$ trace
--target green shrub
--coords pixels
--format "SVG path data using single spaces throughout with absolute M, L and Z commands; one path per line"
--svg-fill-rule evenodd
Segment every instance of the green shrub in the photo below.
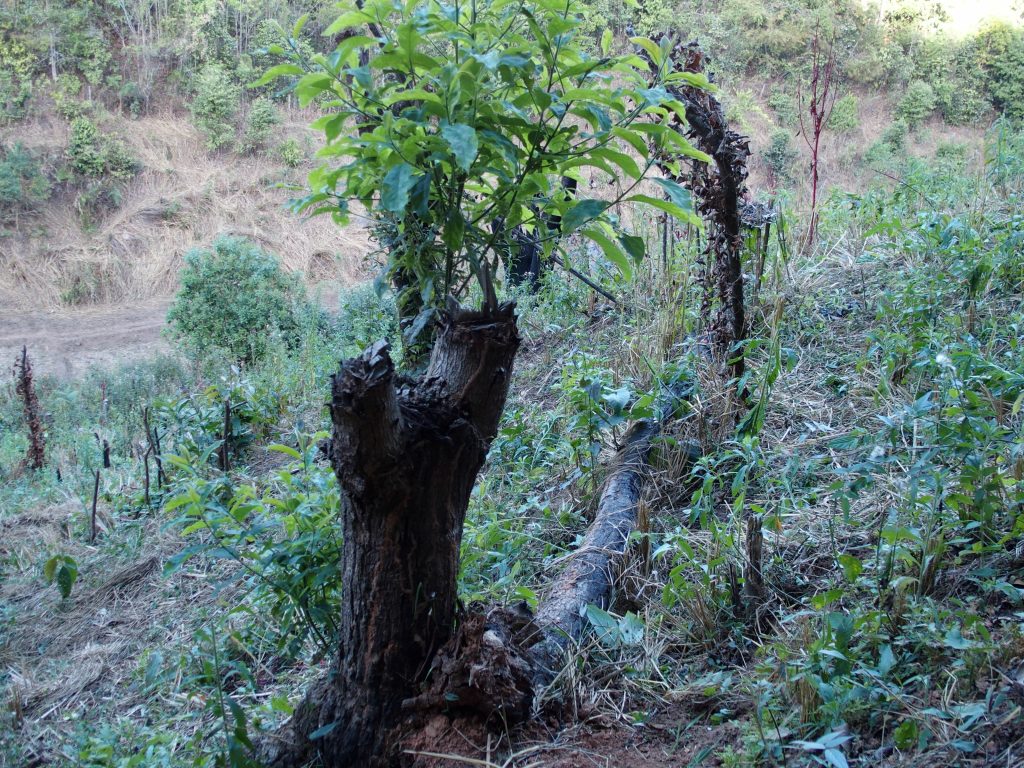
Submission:
M 769 107 L 775 114 L 781 124 L 785 126 L 791 126 L 795 124 L 798 118 L 796 101 L 792 96 L 782 90 L 775 90 L 769 97 L 767 102 Z
M 306 157 L 306 154 L 299 142 L 294 138 L 289 138 L 280 144 L 277 149 L 278 156 L 283 163 L 291 168 L 295 168 L 302 164 Z
M 786 182 L 792 180 L 791 172 L 792 166 L 797 157 L 797 152 L 793 145 L 791 133 L 786 130 L 777 130 L 772 134 L 768 148 L 763 153 L 764 160 L 775 182 Z
M 127 81 L 120 86 L 118 90 L 118 99 L 122 109 L 127 109 L 131 116 L 136 118 L 140 115 L 145 102 L 145 96 L 140 86 L 136 83 L 132 81 Z
M 167 316 L 172 335 L 194 352 L 204 356 L 222 351 L 236 361 L 252 363 L 265 355 L 275 336 L 289 346 L 298 342 L 302 318 L 311 310 L 297 276 L 284 273 L 275 258 L 244 238 L 222 237 L 215 241 L 211 249 L 195 249 L 186 256 L 186 264 L 181 274 L 181 286 Z
M 877 165 L 886 165 L 895 157 L 905 152 L 906 139 L 908 128 L 905 122 L 895 121 L 882 133 L 881 137 L 870 146 L 865 153 L 865 159 L 870 163 Z
M 906 93 L 897 106 L 896 115 L 912 129 L 917 127 L 932 114 L 936 106 L 936 96 L 934 90 L 929 84 L 922 81 L 913 81 L 908 87 Z
M 937 106 L 945 122 L 951 125 L 968 125 L 977 123 L 990 111 L 990 105 L 984 95 L 984 87 L 977 83 L 972 83 L 959 79 L 945 79 L 935 85 L 935 93 Z
M 88 110 L 88 105 L 80 99 L 82 84 L 80 80 L 76 75 L 69 73 L 62 73 L 57 78 L 52 87 L 52 96 L 56 110 L 59 114 L 67 120 L 74 120 L 84 116 Z
M 40 161 L 20 144 L 15 144 L 9 149 L 0 144 L 0 222 L 12 217 L 18 213 L 32 210 L 36 204 L 47 199 L 50 192 L 50 183 L 43 171 Z
M 962 142 L 950 141 L 944 141 L 939 144 L 936 149 L 935 157 L 938 167 L 956 173 L 962 173 L 967 169 L 968 161 L 968 145 Z
M 235 135 L 235 117 L 239 104 L 240 90 L 222 66 L 218 64 L 207 64 L 199 74 L 191 108 L 196 125 L 206 134 L 207 146 L 211 149 L 218 149 L 230 143 Z
M 27 112 L 27 105 L 32 92 L 29 84 L 18 79 L 13 73 L 0 68 L 0 119 L 11 120 L 17 120 L 23 118 Z
M 281 120 L 277 110 L 268 98 L 258 98 L 251 105 L 247 116 L 245 132 L 239 149 L 244 153 L 252 153 L 262 148 L 270 137 L 274 127 L 280 124 Z
M 67 153 L 69 162 L 73 170 L 80 175 L 94 177 L 101 177 L 104 173 L 105 165 L 98 131 L 94 123 L 86 117 L 79 117 L 72 120 L 70 138 Z
M 979 60 L 985 74 L 985 80 L 990 100 L 996 109 L 1015 119 L 1024 118 L 1024 32 L 1005 23 L 995 23 L 983 30 L 978 36 Z
M 70 165 L 74 172 L 84 177 L 95 178 L 111 177 L 119 181 L 128 181 L 140 170 L 140 164 L 125 144 L 115 136 L 101 135 L 97 127 L 89 118 L 79 117 L 72 121 L 71 132 L 67 154 Z
M 859 106 L 857 96 L 851 93 L 836 101 L 828 122 L 828 127 L 836 132 L 845 133 L 851 131 L 859 125 Z
M 339 299 L 339 314 L 336 329 L 346 355 L 355 355 L 374 342 L 385 339 L 391 342 L 393 353 L 400 348 L 400 338 L 397 308 L 393 294 L 387 293 L 379 295 L 373 284 L 363 284 L 341 292 Z

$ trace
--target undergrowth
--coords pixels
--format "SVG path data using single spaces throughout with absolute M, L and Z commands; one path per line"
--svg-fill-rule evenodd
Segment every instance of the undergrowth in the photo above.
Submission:
M 1024 139 L 1001 123 L 990 134 L 985 169 L 972 178 L 949 152 L 931 162 L 893 160 L 880 184 L 857 196 L 833 196 L 823 215 L 821 249 L 801 258 L 773 235 L 749 342 L 748 415 L 737 421 L 726 409 L 725 383 L 702 358 L 698 241 L 675 233 L 663 259 L 648 259 L 628 286 L 594 257 L 589 275 L 617 299 L 612 304 L 562 273 L 548 272 L 539 290 L 507 288 L 519 301 L 523 342 L 509 407 L 472 500 L 464 534 L 460 590 L 464 601 L 535 605 L 564 557 L 577 546 L 595 506 L 607 459 L 628 420 L 652 415 L 668 391 L 687 399 L 656 451 L 651 485 L 615 603 L 586 613 L 594 630 L 544 697 L 575 713 L 648 729 L 669 717 L 678 744 L 694 728 L 731 724 L 736 735 L 706 753 L 726 765 L 1014 764 L 1022 752 L 1024 565 L 1024 216 Z M 0 525 L 14 527 L 40 510 L 59 508 L 60 533 L 21 545 L 0 544 L 0 670 L 33 668 L 36 677 L 3 672 L 15 707 L 0 737 L 3 759 L 94 766 L 248 765 L 251 739 L 288 716 L 302 688 L 329 663 L 340 596 L 338 486 L 317 445 L 326 436 L 325 387 L 340 352 L 353 354 L 382 334 L 399 347 L 393 302 L 363 289 L 344 297 L 342 318 L 331 327 L 312 327 L 291 346 L 271 343 L 260 362 L 242 367 L 169 358 L 72 382 L 39 384 L 52 464 L 35 475 L 19 465 L 26 446 L 12 384 L 0 393 Z M 62 658 L 27 659 L 25 621 L 74 623 L 93 612 L 115 573 L 154 554 L 161 566 L 133 600 L 174 593 L 123 641 L 128 649 L 114 661 L 128 708 L 100 680 L 64 693 L 61 718 L 43 710 L 45 678 L 60 674 Z M 78 572 L 65 596 L 46 582 L 43 563 L 55 557 Z M 97 468 L 102 527 L 97 544 L 88 544 L 88 512 Z M 111 445 L 112 467 L 100 466 L 102 439 Z M 650 221 L 647 240 L 661 244 L 659 222 Z M 149 445 L 161 442 L 162 476 Z M 44 595 L 28 608 L 24 595 Z

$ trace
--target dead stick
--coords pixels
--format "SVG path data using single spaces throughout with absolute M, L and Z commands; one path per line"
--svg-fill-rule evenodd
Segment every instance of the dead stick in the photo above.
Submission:
M 97 509 L 98 493 L 100 481 L 100 470 L 96 468 L 94 475 L 94 489 L 92 502 L 91 519 L 91 543 L 95 542 L 97 530 Z
M 224 419 L 221 450 L 221 469 L 226 472 L 230 470 L 229 453 L 229 444 L 231 437 L 231 407 L 229 398 L 224 400 Z

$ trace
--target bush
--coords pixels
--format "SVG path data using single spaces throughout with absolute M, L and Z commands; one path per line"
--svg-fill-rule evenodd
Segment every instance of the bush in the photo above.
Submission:
M 293 138 L 289 138 L 279 145 L 277 151 L 279 157 L 284 164 L 291 168 L 295 168 L 302 164 L 306 157 L 305 152 L 299 142 Z
M 250 363 L 260 359 L 267 353 L 275 336 L 290 347 L 299 342 L 301 320 L 312 311 L 297 277 L 283 272 L 275 258 L 246 239 L 223 237 L 214 242 L 212 249 L 196 249 L 186 255 L 186 265 L 181 274 L 181 285 L 168 315 L 171 334 L 191 350 L 204 356 L 221 351 L 235 361 Z
M 782 90 L 776 90 L 769 97 L 767 102 L 769 107 L 775 114 L 781 124 L 785 126 L 793 126 L 797 121 L 798 117 L 797 110 L 797 106 L 794 98 Z
M 194 119 L 197 125 L 206 135 L 208 149 L 218 149 L 230 143 L 235 135 L 235 117 L 239 104 L 240 90 L 220 64 L 208 64 L 201 71 L 197 80 L 196 91 L 191 107 Z
M 765 162 L 768 167 L 773 179 L 776 183 L 780 181 L 785 182 L 791 180 L 791 168 L 797 156 L 797 152 L 793 145 L 792 138 L 790 132 L 785 130 L 777 130 L 772 134 L 768 148 L 764 151 L 763 156 Z
M 865 158 L 869 163 L 885 165 L 897 155 L 901 154 L 905 149 L 906 137 L 909 130 L 905 122 L 895 121 L 884 131 L 879 139 L 869 147 L 865 154 Z
M 985 79 L 990 99 L 994 107 L 1015 119 L 1024 119 L 1024 33 L 1005 23 L 995 23 L 984 29 L 978 37 L 979 59 L 985 74 Z
M 52 87 L 52 96 L 57 112 L 68 121 L 83 117 L 86 113 L 89 106 L 80 99 L 82 83 L 76 75 L 69 73 L 62 73 L 57 78 Z
M 912 129 L 920 125 L 934 110 L 936 106 L 936 96 L 933 88 L 927 83 L 918 80 L 911 82 L 907 89 L 906 93 L 897 106 L 896 115 Z
M 849 94 L 836 101 L 828 122 L 828 127 L 837 132 L 844 133 L 851 131 L 859 125 L 859 106 L 857 97 L 853 94 Z
M 345 355 L 357 355 L 370 344 L 385 339 L 392 343 L 393 354 L 400 349 L 400 338 L 397 308 L 394 296 L 390 293 L 379 295 L 372 284 L 363 284 L 342 292 L 339 298 L 339 317 L 337 323 L 337 332 Z
M 270 137 L 274 127 L 280 124 L 281 120 L 277 110 L 268 98 L 258 98 L 252 104 L 248 112 L 245 133 L 239 149 L 244 153 L 252 153 L 262 148 Z
M 132 154 L 129 148 L 118 138 L 111 136 L 102 136 L 93 121 L 85 117 L 79 117 L 72 121 L 71 132 L 67 154 L 70 166 L 78 175 L 94 178 L 101 178 L 108 176 L 120 181 L 128 181 L 140 170 L 140 163 Z
M 43 171 L 39 160 L 19 144 L 15 144 L 9 149 L 0 144 L 0 221 L 13 218 L 13 214 L 32 210 L 36 203 L 46 200 L 50 192 L 50 183 Z
M 79 175 L 97 177 L 102 176 L 104 172 L 104 164 L 98 131 L 95 125 L 89 118 L 79 117 L 73 120 L 71 126 L 71 132 L 67 154 L 72 169 Z

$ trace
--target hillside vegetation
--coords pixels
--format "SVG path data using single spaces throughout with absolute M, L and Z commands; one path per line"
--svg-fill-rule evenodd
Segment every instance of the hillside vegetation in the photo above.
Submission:
M 358 278 L 361 257 L 374 251 L 358 224 L 341 231 L 315 219 L 298 226 L 285 207 L 292 194 L 277 186 L 296 184 L 316 145 L 288 88 L 246 88 L 274 59 L 267 48 L 282 43 L 299 14 L 310 14 L 300 40 L 310 53 L 326 46 L 321 33 L 333 19 L 332 4 L 213 2 L 114 3 L 94 0 L 87 2 L 17 2 L 0 8 L 0 227 L 0 291 L 6 306 L 48 308 L 151 298 L 172 294 L 185 251 L 225 233 L 250 237 L 277 254 L 290 269 L 302 271 L 313 282 L 334 278 L 346 283 Z M 809 77 L 808 42 L 815 29 L 837 42 L 842 93 L 821 151 L 826 188 L 859 192 L 901 156 L 961 155 L 979 168 L 983 132 L 998 113 L 1024 117 L 1024 38 L 1001 3 L 980 29 L 959 29 L 940 3 L 900 0 L 881 9 L 851 0 L 650 0 L 641 4 L 602 0 L 590 3 L 582 31 L 594 49 L 606 28 L 622 43 L 628 34 L 676 33 L 699 39 L 711 56 L 733 121 L 753 138 L 753 187 L 767 193 L 793 194 L 802 206 L 808 188 L 808 150 L 800 134 L 800 84 Z
M 575 557 L 637 425 L 661 425 L 641 481 L 636 517 L 607 602 L 587 604 L 579 617 L 585 631 L 520 721 L 470 718 L 456 694 L 409 699 L 394 764 L 437 767 L 718 766 L 1014 766 L 1024 762 L 1024 22 L 1015 12 L 976 30 L 952 29 L 932 2 L 886 2 L 883 10 L 844 0 L 597 0 L 559 34 L 600 60 L 635 50 L 628 37 L 680 31 L 705 43 L 731 126 L 752 136 L 748 196 L 741 255 L 747 334 L 723 356 L 716 351 L 715 232 L 696 173 L 685 191 L 662 177 L 639 188 L 663 207 L 627 209 L 621 179 L 600 166 L 578 174 L 578 199 L 556 173 L 544 205 L 557 198 L 558 250 L 535 285 L 466 261 L 463 301 L 484 307 L 517 301 L 519 346 L 504 413 L 470 497 L 458 558 L 456 621 L 461 629 L 483 615 L 528 623 Z M 334 6 L 176 0 L 154 3 L 28 2 L 0 8 L 0 299 L 6 307 L 73 306 L 171 295 L 168 354 L 67 378 L 32 375 L 30 348 L 0 393 L 0 766 L 251 767 L 336 662 L 346 591 L 340 567 L 353 491 L 336 469 L 346 445 L 328 441 L 350 358 L 392 365 L 407 420 L 421 373 L 440 291 L 394 268 L 413 249 L 395 214 L 433 215 L 442 205 L 416 202 L 411 165 L 379 165 L 354 152 L 351 179 L 374 205 L 306 219 L 288 209 L 291 196 L 333 206 L 323 187 L 303 188 L 327 123 L 313 120 L 341 107 L 309 86 L 320 74 L 304 57 L 334 50 L 350 37 L 321 34 L 339 14 Z M 810 91 L 812 40 L 834 43 L 839 91 L 822 139 L 816 233 L 812 231 L 810 153 L 797 116 Z M 474 168 L 478 137 L 436 131 L 438 177 Z M 324 280 L 344 284 L 325 312 L 306 287 Z M 298 64 L 272 83 L 246 87 L 285 57 Z M 449 195 L 442 233 L 461 208 L 488 202 Z M 604 164 L 627 176 L 636 159 L 623 153 Z M 425 321 L 409 324 L 408 293 L 417 294 Z M 377 128 L 368 115 L 352 138 Z M 652 42 L 647 61 L 667 54 Z

